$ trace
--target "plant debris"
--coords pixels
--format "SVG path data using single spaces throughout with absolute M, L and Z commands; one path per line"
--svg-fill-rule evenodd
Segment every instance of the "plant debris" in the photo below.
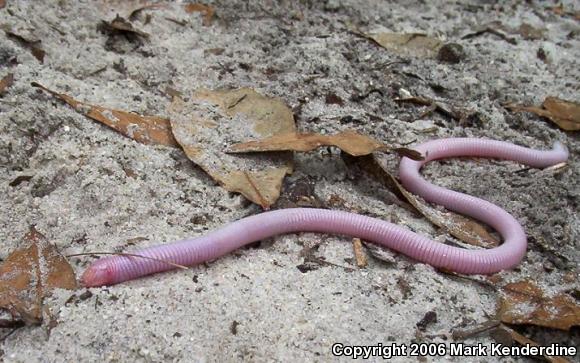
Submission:
M 353 238 L 353 249 L 357 267 L 360 268 L 364 268 L 367 266 L 368 262 L 366 254 L 363 247 L 361 239 L 357 238 Z
M 378 31 L 363 33 L 356 31 L 357 34 L 372 40 L 382 47 L 388 50 L 404 56 L 413 56 L 423 58 L 435 58 L 443 44 L 439 39 L 418 33 L 397 33 Z
M 102 32 L 107 33 L 114 35 L 123 35 L 127 36 L 129 40 L 133 40 L 137 37 L 141 37 L 146 39 L 149 38 L 149 34 L 134 28 L 132 24 L 121 16 L 117 15 L 111 22 L 102 20 L 99 28 Z
M 476 37 L 487 33 L 495 35 L 499 37 L 509 43 L 513 45 L 517 45 L 516 39 L 510 37 L 504 33 L 498 30 L 498 24 L 493 23 L 482 26 L 474 32 L 464 35 L 461 39 L 468 39 Z
M 518 112 L 530 112 L 548 119 L 564 130 L 569 131 L 575 131 L 580 130 L 580 103 L 563 100 L 559 98 L 550 96 L 545 98 L 544 102 L 542 104 L 542 108 L 534 106 L 523 106 L 509 103 L 503 107 Z
M 0 80 L 0 95 L 2 95 L 7 89 L 13 85 L 14 79 L 14 75 L 11 73 L 9 73 Z
M 43 303 L 44 298 L 50 295 L 55 288 L 70 289 L 75 289 L 77 285 L 73 269 L 64 257 L 59 254 L 55 246 L 49 243 L 43 235 L 32 226 L 30 231 L 24 238 L 25 247 L 14 251 L 10 254 L 0 267 L 0 308 L 6 309 L 12 316 L 14 320 L 22 321 L 27 324 L 40 324 L 43 319 L 46 309 Z
M 5 30 L 5 33 L 9 39 L 10 38 L 18 43 L 22 46 L 30 50 L 31 54 L 42 64 L 43 64 L 46 53 L 40 46 L 41 42 L 40 40 L 33 40 L 17 34 L 9 30 Z
M 393 151 L 416 160 L 422 160 L 422 155 L 414 150 L 403 148 L 392 148 L 368 136 L 363 135 L 351 130 L 349 130 L 332 135 L 323 135 L 315 133 L 298 133 L 294 132 L 276 135 L 260 140 L 241 143 L 233 145 L 228 149 L 227 153 L 240 153 L 274 151 L 297 151 L 304 152 L 311 151 L 324 146 L 334 146 L 339 148 L 350 155 L 355 156 L 367 155 L 379 151 Z
M 104 124 L 126 136 L 144 144 L 159 145 L 178 147 L 178 144 L 171 131 L 171 126 L 168 119 L 156 116 L 144 116 L 124 111 L 111 109 L 78 101 L 67 95 L 53 91 L 33 81 L 32 86 L 37 87 L 47 92 L 60 99 L 72 107 L 78 112 L 94 120 Z
M 395 102 L 400 103 L 411 103 L 426 106 L 428 106 L 427 110 L 422 113 L 417 119 L 420 119 L 429 115 L 434 111 L 438 111 L 442 114 L 451 118 L 459 122 L 462 118 L 460 114 L 456 111 L 452 109 L 447 107 L 441 103 L 428 98 L 422 97 L 405 97 L 403 98 L 398 98 L 394 99 Z
M 526 337 L 505 325 L 501 323 L 497 329 L 496 328 L 495 334 L 498 334 L 498 332 L 503 332 L 509 336 L 510 341 L 510 345 L 516 342 L 524 347 L 527 343 L 528 345 L 536 347 L 541 346 L 538 343 Z M 553 363 L 569 363 L 569 360 L 559 356 L 552 356 L 544 355 L 544 357 L 548 362 Z
M 174 98 L 169 110 L 172 129 L 176 139 L 190 159 L 204 170 L 228 191 L 240 193 L 248 199 L 267 209 L 279 198 L 283 177 L 292 171 L 292 154 L 279 152 L 266 155 L 229 155 L 224 150 L 224 146 L 237 139 L 252 137 L 267 137 L 281 133 L 294 132 L 295 127 L 292 111 L 281 100 L 264 96 L 248 88 L 233 90 L 220 90 L 216 91 L 201 89 L 194 93 L 190 101 L 186 103 L 178 97 Z
M 198 3 L 189 3 L 184 6 L 185 11 L 189 14 L 196 12 L 199 12 L 203 14 L 203 19 L 202 24 L 205 26 L 210 26 L 215 14 L 215 10 L 212 6 Z
M 580 305 L 570 296 L 565 293 L 559 293 L 552 296 L 543 291 L 533 281 L 520 281 L 505 285 L 502 289 L 502 294 L 499 301 L 497 315 L 502 322 L 512 324 L 529 324 L 563 330 L 568 330 L 573 326 L 580 326 Z

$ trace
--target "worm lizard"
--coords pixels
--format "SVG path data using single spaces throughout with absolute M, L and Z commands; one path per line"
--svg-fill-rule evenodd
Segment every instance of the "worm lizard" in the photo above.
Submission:
M 482 250 L 470 250 L 443 244 L 417 234 L 403 227 L 378 219 L 347 212 L 308 208 L 296 208 L 270 211 L 244 218 L 229 224 L 204 236 L 187 239 L 134 252 L 131 256 L 118 256 L 101 258 L 92 263 L 83 274 L 82 281 L 85 286 L 90 287 L 116 284 L 158 272 L 172 269 L 176 266 L 163 261 L 189 266 L 216 259 L 250 243 L 280 234 L 300 232 L 322 232 L 357 237 L 390 248 L 414 259 L 436 267 L 465 274 L 489 274 L 514 267 L 521 261 L 526 252 L 527 242 L 524 230 L 515 218 L 498 206 L 478 198 L 433 185 L 422 178 L 419 173 L 420 168 L 429 161 L 451 157 L 466 156 L 507 159 L 538 168 L 543 168 L 564 162 L 568 157 L 568 150 L 557 141 L 551 150 L 535 150 L 500 141 L 472 138 L 448 138 L 433 140 L 414 147 L 426 157 L 423 161 L 416 161 L 402 157 L 399 169 L 399 176 L 405 188 L 430 202 L 439 204 L 449 209 L 474 218 L 491 226 L 503 236 L 503 243 L 498 247 Z M 132 256 L 139 255 L 147 258 Z

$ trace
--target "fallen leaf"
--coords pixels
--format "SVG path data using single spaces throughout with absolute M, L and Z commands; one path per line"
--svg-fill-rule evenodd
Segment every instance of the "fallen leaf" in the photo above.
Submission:
M 235 90 L 222 90 L 215 91 L 203 89 L 196 91 L 190 101 L 186 103 L 178 97 L 174 98 L 169 110 L 173 134 L 190 159 L 204 170 L 228 191 L 237 192 L 266 209 L 279 198 L 283 177 L 292 171 L 292 154 L 279 152 L 266 155 L 230 155 L 224 152 L 224 146 L 239 138 L 258 137 L 267 137 L 275 134 L 293 132 L 295 128 L 292 111 L 280 100 L 263 96 L 251 89 L 243 88 Z
M 353 156 L 358 156 L 367 155 L 377 151 L 395 151 L 409 156 L 415 159 L 420 159 L 423 157 L 419 153 L 413 150 L 404 148 L 392 148 L 370 137 L 358 133 L 350 130 L 331 135 L 324 135 L 313 133 L 298 133 L 294 132 L 282 134 L 278 134 L 264 139 L 236 144 L 231 146 L 227 151 L 229 153 L 243 153 L 273 151 L 298 151 L 302 152 L 311 151 L 324 146 L 334 146 Z
M 520 281 L 505 285 L 502 289 L 502 293 L 498 305 L 498 317 L 502 322 L 512 324 L 529 324 L 563 330 L 568 330 L 573 326 L 580 326 L 580 305 L 570 296 L 564 293 L 559 293 L 551 296 L 542 291 L 533 281 Z
M 580 103 L 563 100 L 555 97 L 547 97 L 544 101 L 542 105 L 553 116 L 549 118 L 563 129 L 566 130 L 580 130 Z
M 101 31 L 115 34 L 122 34 L 135 36 L 139 36 L 143 38 L 149 38 L 149 34 L 134 28 L 132 24 L 121 16 L 117 15 L 112 21 L 108 22 L 103 20 L 100 25 L 99 28 Z
M 14 81 L 14 75 L 11 73 L 8 74 L 0 80 L 0 94 L 2 94 L 10 87 L 11 87 Z
M 203 4 L 197 3 L 190 3 L 186 4 L 184 8 L 186 12 L 190 14 L 195 12 L 199 12 L 203 14 L 203 20 L 202 24 L 205 26 L 211 25 L 215 13 L 215 9 L 211 6 Z
M 3 9 L 6 5 L 6 0 L 0 0 L 0 9 Z
M 30 50 L 33 56 L 42 64 L 44 60 L 46 53 L 40 46 L 41 42 L 40 40 L 35 40 L 16 34 L 9 30 L 5 30 L 5 34 L 10 38 L 17 42 L 24 47 Z
M 502 324 L 498 329 L 506 332 L 512 340 L 518 343 L 523 346 L 528 344 L 531 346 L 538 347 L 541 345 L 536 342 L 524 336 L 512 329 Z M 548 362 L 553 363 L 569 363 L 568 360 L 560 356 L 554 356 L 544 355 L 544 357 Z
M 505 105 L 506 108 L 518 112 L 530 112 L 542 117 L 546 118 L 553 122 L 562 129 L 568 131 L 575 131 L 580 130 L 580 104 L 576 102 L 568 101 L 549 96 L 544 101 L 542 105 L 543 108 L 532 106 L 525 106 L 510 104 Z
M 499 245 L 499 241 L 492 237 L 484 226 L 475 220 L 450 211 L 441 211 L 431 206 L 416 196 L 405 189 L 397 180 L 397 179 L 383 168 L 380 161 L 376 155 L 362 159 L 359 158 L 358 164 L 364 169 L 372 174 L 385 184 L 401 198 L 406 201 L 417 211 L 435 225 L 443 229 L 453 236 L 466 243 L 471 245 L 489 248 Z
M 144 144 L 162 145 L 174 147 L 179 147 L 172 134 L 169 120 L 158 116 L 144 116 L 124 111 L 111 109 L 78 101 L 67 95 L 53 91 L 33 81 L 32 86 L 37 87 L 47 92 L 60 99 L 72 107 L 78 112 L 90 118 L 106 125 L 126 136 Z
M 439 50 L 443 44 L 439 39 L 422 34 L 414 33 L 397 33 L 378 31 L 363 33 L 358 33 L 365 37 L 372 40 L 382 47 L 386 49 L 405 56 L 414 56 L 424 58 L 435 58 Z
M 69 289 L 75 289 L 77 285 L 73 269 L 64 257 L 59 254 L 55 246 L 49 243 L 43 235 L 32 228 L 24 238 L 26 247 L 13 251 L 6 259 L 0 267 L 0 308 L 6 309 L 12 316 L 14 320 L 20 320 L 28 324 L 38 324 L 42 321 L 44 312 L 43 300 L 56 288 Z

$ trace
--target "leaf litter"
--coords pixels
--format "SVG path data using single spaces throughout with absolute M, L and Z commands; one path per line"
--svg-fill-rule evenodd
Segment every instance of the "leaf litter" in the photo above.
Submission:
M 265 152 L 270 151 L 298 151 L 302 152 L 311 151 L 324 146 L 334 146 L 353 156 L 361 156 L 370 154 L 374 152 L 381 151 L 385 152 L 394 151 L 417 160 L 422 158 L 421 154 L 413 150 L 405 148 L 393 148 L 370 137 L 351 130 L 347 130 L 333 135 L 323 135 L 315 133 L 301 133 L 293 132 L 282 134 L 277 134 L 268 138 L 236 144 L 231 146 L 228 150 L 229 153 Z
M 580 305 L 570 296 L 563 292 L 555 294 L 549 294 L 544 291 L 533 282 L 528 280 L 511 283 L 506 285 L 502 288 L 502 293 L 499 300 L 498 316 L 502 322 L 510 324 L 528 324 L 563 330 L 568 330 L 574 326 L 580 326 Z
M 437 38 L 429 36 L 425 34 L 417 33 L 398 33 L 386 31 L 381 29 L 365 32 L 355 29 L 351 29 L 352 32 L 358 35 L 371 40 L 383 48 L 403 56 L 412 56 L 422 58 L 434 58 L 437 56 L 439 49 L 443 46 L 443 42 Z
M 291 153 L 270 153 L 266 156 L 230 156 L 223 151 L 229 140 L 244 137 L 269 136 L 279 132 L 293 131 L 295 126 L 292 112 L 282 101 L 263 96 L 250 89 L 243 89 L 231 91 L 219 91 L 201 90 L 196 93 L 190 102 L 186 103 L 176 94 L 173 98 L 173 102 L 169 108 L 172 120 L 156 116 L 145 116 L 95 105 L 79 101 L 68 95 L 51 90 L 34 81 L 32 85 L 41 89 L 60 99 L 85 116 L 104 124 L 126 136 L 144 144 L 182 147 L 188 157 L 197 164 L 228 191 L 240 193 L 253 202 L 267 209 L 279 198 L 283 177 L 292 172 Z M 216 119 L 208 122 L 207 117 Z
M 41 40 L 35 39 L 31 37 L 18 34 L 15 33 L 9 29 L 4 29 L 5 33 L 7 37 L 16 42 L 23 47 L 28 49 L 35 58 L 42 64 L 43 64 L 46 53 L 41 46 Z
M 121 16 L 117 15 L 113 20 L 109 21 L 103 21 L 99 24 L 99 28 L 102 32 L 107 33 L 114 35 L 123 35 L 127 36 L 132 39 L 135 37 L 141 37 L 145 39 L 149 39 L 150 35 L 134 27 L 131 23 Z
M 43 320 L 47 311 L 43 303 L 44 299 L 51 294 L 53 290 L 58 288 L 71 290 L 76 289 L 77 285 L 74 271 L 68 262 L 58 251 L 56 247 L 48 242 L 46 238 L 33 227 L 24 237 L 25 246 L 12 252 L 0 266 L 0 308 L 7 310 L 15 321 L 22 321 L 26 324 L 40 324 Z
M 201 13 L 203 17 L 202 24 L 205 26 L 209 26 L 213 20 L 215 14 L 215 10 L 212 6 L 199 3 L 190 3 L 183 6 L 186 13 L 191 14 L 197 12 Z
M 145 116 L 120 110 L 112 109 L 75 100 L 71 96 L 51 90 L 38 83 L 33 82 L 32 86 L 39 88 L 60 99 L 72 107 L 76 111 L 117 131 L 126 136 L 144 144 L 153 145 L 161 145 L 175 147 L 179 147 L 171 131 L 171 126 L 168 119 L 156 116 Z
M 279 99 L 266 97 L 248 88 L 232 90 L 215 90 L 201 89 L 195 92 L 187 103 L 176 96 L 169 108 L 172 129 L 176 139 L 190 159 L 199 166 L 228 191 L 239 193 L 253 202 L 267 209 L 278 199 L 284 176 L 292 172 L 292 154 L 285 152 L 272 152 L 265 155 L 232 155 L 225 152 L 226 146 L 242 139 L 268 137 L 276 134 L 294 132 L 295 126 L 292 110 Z
M 575 131 L 580 130 L 580 103 L 561 99 L 556 97 L 547 96 L 542 104 L 543 108 L 534 106 L 525 106 L 513 104 L 511 103 L 503 106 L 510 110 L 518 112 L 530 112 L 542 117 L 544 117 L 556 124 L 560 128 L 567 131 Z

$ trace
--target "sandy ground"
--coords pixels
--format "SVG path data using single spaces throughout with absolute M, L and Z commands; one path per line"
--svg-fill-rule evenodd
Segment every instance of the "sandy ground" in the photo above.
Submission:
M 282 98 L 294 110 L 298 129 L 327 133 L 352 128 L 395 146 L 447 136 L 474 136 L 505 140 L 535 148 L 548 148 L 558 139 L 567 145 L 572 155 L 568 168 L 557 173 L 528 170 L 511 162 L 454 160 L 428 165 L 423 174 L 437 184 L 487 199 L 501 206 L 522 222 L 530 238 L 529 252 L 518 269 L 500 274 L 504 282 L 533 278 L 547 291 L 576 290 L 578 286 L 562 284 L 563 275 L 577 272 L 579 231 L 578 138 L 533 115 L 508 113 L 501 105 L 506 100 L 536 105 L 549 95 L 577 101 L 580 87 L 580 23 L 570 16 L 553 14 L 549 2 L 347 1 L 213 1 L 216 17 L 210 26 L 203 26 L 201 14 L 187 14 L 177 5 L 142 12 L 132 24 L 151 36 L 140 44 L 121 39 L 114 41 L 96 29 L 100 21 L 128 15 L 137 2 L 89 1 L 9 1 L 0 12 L 0 25 L 21 35 L 42 40 L 41 46 L 47 52 L 43 65 L 19 43 L 0 33 L 0 76 L 13 72 L 16 82 L 0 99 L 0 258 L 17 248 L 32 223 L 66 254 L 133 249 L 201 234 L 229 222 L 261 211 L 238 195 L 225 192 L 179 151 L 142 145 L 92 121 L 29 84 L 35 81 L 84 101 L 150 115 L 167 116 L 168 86 L 187 94 L 200 87 L 223 88 L 252 87 L 263 94 Z M 48 302 L 58 319 L 55 327 L 23 327 L 0 342 L 0 358 L 7 362 L 110 361 L 332 361 L 331 344 L 449 343 L 451 331 L 477 327 L 494 316 L 497 293 L 483 284 L 451 276 L 394 254 L 391 264 L 372 259 L 367 269 L 354 269 L 352 246 L 348 238 L 304 233 L 278 237 L 192 270 L 161 274 L 108 288 L 58 292 Z M 345 202 L 333 208 L 352 210 L 395 222 L 442 241 L 453 239 L 420 216 L 400 207 L 392 193 L 373 178 L 350 171 L 336 151 L 295 155 L 295 173 L 286 179 L 282 205 L 292 205 L 292 195 L 308 196 L 329 207 L 337 195 Z M 422 32 L 462 45 L 465 53 L 459 64 L 396 55 L 348 31 L 349 24 L 365 30 L 381 27 L 394 32 Z M 425 108 L 393 102 L 402 90 L 448 102 L 474 114 L 461 122 L 436 112 L 418 120 Z M 544 30 L 542 39 L 528 39 L 513 33 L 516 45 L 490 33 L 466 39 L 461 39 L 492 20 L 514 29 L 525 23 Z M 530 328 L 525 333 L 543 343 L 579 344 L 578 329 L 568 333 Z M 446 357 L 396 358 L 392 361 L 490 361 L 487 357 Z M 314 256 L 341 267 L 326 264 L 305 272 L 299 269 L 309 248 Z M 420 332 L 416 326 L 428 312 L 436 312 L 437 320 Z M 491 336 L 484 334 L 467 339 L 466 344 L 492 344 Z M 92 258 L 70 259 L 79 275 Z M 326 103 L 326 95 L 333 93 L 343 99 L 343 105 Z M 398 158 L 387 154 L 385 163 L 395 172 Z M 9 183 L 22 174 L 33 178 L 12 187 Z M 505 358 L 501 361 L 527 361 L 521 358 Z M 142 237 L 133 247 L 126 241 Z M 223 47 L 221 55 L 209 50 Z

